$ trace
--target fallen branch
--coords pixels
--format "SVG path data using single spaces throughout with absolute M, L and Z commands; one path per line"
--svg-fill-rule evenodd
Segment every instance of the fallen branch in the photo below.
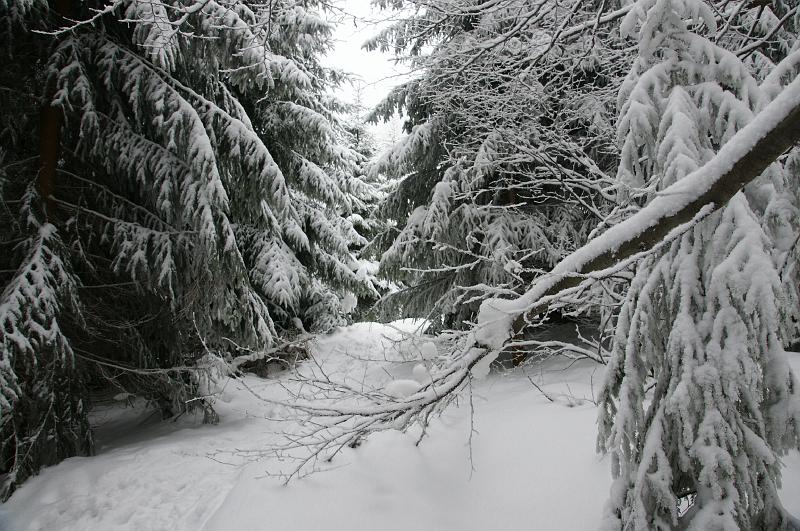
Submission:
M 642 253 L 656 246 L 674 230 L 686 224 L 695 222 L 698 214 L 705 210 L 712 212 L 724 207 L 733 196 L 757 177 L 782 154 L 800 141 L 800 77 L 789 85 L 761 112 L 722 147 L 717 155 L 702 167 L 661 192 L 654 200 L 628 219 L 612 227 L 565 258 L 548 274 L 538 279 L 529 290 L 518 298 L 509 300 L 489 299 L 482 303 L 475 332 L 476 344 L 492 350 L 500 350 L 508 339 L 518 334 L 530 319 L 544 312 L 549 305 L 541 299 L 552 299 L 562 292 L 578 285 L 589 275 L 606 269 L 638 253 Z

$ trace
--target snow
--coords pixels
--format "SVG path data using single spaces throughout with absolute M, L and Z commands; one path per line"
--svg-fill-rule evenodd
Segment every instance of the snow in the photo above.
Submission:
M 347 292 L 341 301 L 341 309 L 343 313 L 348 314 L 354 311 L 357 305 L 358 301 L 354 294 L 350 292 Z
M 413 367 L 412 373 L 414 380 L 420 384 L 426 384 L 431 383 L 431 376 L 427 368 L 424 364 L 418 364 Z
M 301 531 L 448 530 L 467 531 L 541 529 L 584 531 L 597 528 L 610 483 L 609 463 L 595 454 L 596 409 L 592 402 L 603 372 L 600 365 L 553 360 L 543 365 L 490 375 L 473 383 L 472 400 L 468 394 L 430 426 L 421 446 L 415 445 L 419 432 L 384 431 L 366 440 L 356 449 L 345 449 L 326 470 L 287 484 L 269 475 L 284 465 L 269 458 L 258 458 L 257 452 L 275 440 L 288 423 L 273 420 L 284 413 L 252 397 L 237 380 L 228 381 L 216 406 L 221 417 L 219 426 L 200 425 L 200 417 L 162 423 L 141 409 L 110 407 L 94 412 L 100 423 L 98 456 L 68 459 L 26 482 L 2 508 L 0 528 L 5 531 L 226 531 L 232 529 L 267 529 Z M 316 339 L 312 355 L 331 374 L 367 375 L 369 382 L 382 386 L 413 374 L 430 339 L 419 334 L 425 322 L 405 321 L 387 325 L 360 323 Z M 795 515 L 800 513 L 800 458 L 794 453 L 785 458 L 783 502 Z M 276 379 L 245 378 L 248 386 L 271 398 L 284 397 L 289 375 Z M 529 377 L 556 401 L 550 402 L 528 381 Z M 365 366 L 364 357 L 388 360 Z M 792 355 L 791 363 L 800 370 L 800 355 Z M 475 424 L 470 447 L 471 417 Z
M 491 364 L 496 360 L 499 355 L 499 350 L 493 350 L 486 355 L 481 357 L 479 361 L 472 367 L 471 372 L 474 377 L 478 379 L 482 379 L 487 377 L 490 371 Z M 473 348 L 470 355 L 476 355 L 480 356 L 483 350 L 479 349 Z
M 438 350 L 434 342 L 428 341 L 423 344 L 421 350 L 421 355 L 423 359 L 428 360 L 432 360 L 438 358 Z
M 494 349 L 500 348 L 509 336 L 512 323 L 517 316 L 527 311 L 538 303 L 543 296 L 563 278 L 578 273 L 588 273 L 581 270 L 585 265 L 604 253 L 618 249 L 625 243 L 634 239 L 651 227 L 673 216 L 683 208 L 701 197 L 762 139 L 800 105 L 800 77 L 790 84 L 748 124 L 720 148 L 716 156 L 703 166 L 665 189 L 645 207 L 626 220 L 610 228 L 604 233 L 590 241 L 562 260 L 547 274 L 539 278 L 526 293 L 513 300 L 487 299 L 481 304 L 475 334 L 478 343 Z
M 396 398 L 405 398 L 417 392 L 420 388 L 420 384 L 417 380 L 403 379 L 397 379 L 399 380 L 394 380 L 388 383 L 384 389 L 386 395 Z
M 132 393 L 123 392 L 115 395 L 114 394 L 113 400 L 118 401 L 125 401 L 133 398 L 134 395 L 130 394 Z

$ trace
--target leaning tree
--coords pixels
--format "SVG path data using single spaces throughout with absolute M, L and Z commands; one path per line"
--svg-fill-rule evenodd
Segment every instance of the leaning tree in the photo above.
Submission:
M 726 204 L 637 265 L 617 322 L 606 379 L 601 397 L 599 448 L 611 454 L 614 481 L 604 524 L 605 529 L 770 529 L 784 529 L 789 522 L 776 493 L 780 480 L 780 454 L 800 444 L 800 407 L 796 383 L 786 361 L 784 347 L 792 338 L 797 284 L 781 281 L 781 263 L 789 248 L 797 206 L 785 201 L 799 176 L 779 160 Z M 618 176 L 630 201 L 647 202 L 700 168 L 768 103 L 770 97 L 739 51 L 747 41 L 735 37 L 736 15 L 731 14 L 727 35 L 718 35 L 714 12 L 702 1 L 640 0 L 622 22 L 624 33 L 637 39 L 639 54 L 619 94 L 621 154 Z

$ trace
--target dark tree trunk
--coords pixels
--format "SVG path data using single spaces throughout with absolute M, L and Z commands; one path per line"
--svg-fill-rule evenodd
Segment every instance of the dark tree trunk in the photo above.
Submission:
M 48 91 L 46 102 L 40 112 L 39 145 L 40 165 L 36 183 L 37 190 L 42 198 L 46 217 L 51 217 L 54 211 L 54 203 L 52 196 L 55 188 L 57 167 L 61 152 L 60 133 L 63 120 L 62 110 L 49 104 L 53 91 Z
M 57 167 L 61 152 L 61 130 L 63 123 L 63 113 L 62 109 L 51 104 L 55 91 L 55 86 L 48 82 L 45 93 L 43 106 L 40 111 L 39 138 L 39 146 L 40 164 L 36 182 L 37 190 L 42 198 L 46 217 L 51 217 L 54 212 L 55 206 L 52 196 L 55 190 Z M 68 25 L 74 14 L 73 0 L 56 0 L 51 4 L 56 15 L 58 25 Z

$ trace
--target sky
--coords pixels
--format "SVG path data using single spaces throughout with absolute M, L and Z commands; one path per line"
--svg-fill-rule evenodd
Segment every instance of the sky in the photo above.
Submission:
M 340 0 L 336 3 L 346 14 L 342 23 L 337 27 L 335 48 L 326 55 L 330 66 L 334 66 L 354 75 L 360 82 L 362 97 L 362 105 L 370 109 L 380 102 L 392 87 L 402 82 L 404 69 L 402 65 L 398 66 L 393 63 L 391 54 L 374 51 L 369 52 L 361 48 L 364 42 L 376 34 L 381 28 L 386 26 L 387 13 L 372 8 L 369 0 Z M 401 121 L 397 119 L 389 123 L 372 126 L 371 130 L 380 144 L 384 144 L 392 137 L 397 137 Z M 356 90 L 354 86 L 344 85 L 339 95 L 348 102 L 355 103 L 356 97 Z

